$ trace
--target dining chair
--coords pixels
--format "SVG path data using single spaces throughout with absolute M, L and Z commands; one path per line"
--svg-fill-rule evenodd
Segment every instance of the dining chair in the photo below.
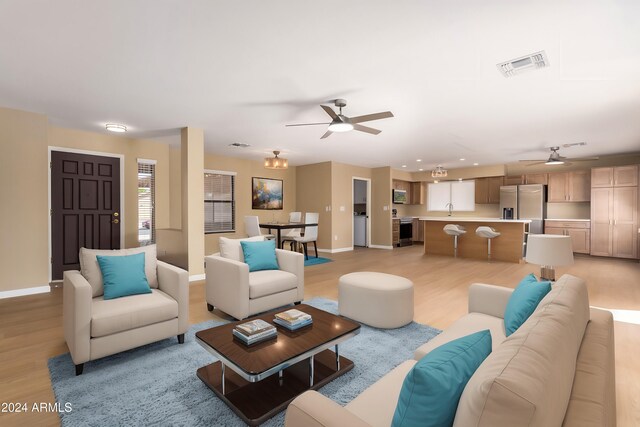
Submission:
M 291 239 L 285 239 L 291 241 L 290 245 L 293 250 L 293 244 L 302 244 L 304 249 L 305 259 L 308 260 L 308 243 L 314 243 L 315 256 L 317 259 L 318 255 L 317 247 L 318 229 L 318 225 L 313 226 L 305 227 L 304 236 L 295 237 Z M 305 224 L 318 224 L 319 219 L 319 213 L 309 213 L 309 212 L 305 214 Z
M 301 235 L 301 228 L 296 228 L 294 229 L 288 229 L 282 230 L 282 236 L 291 238 L 300 237 Z M 289 217 L 289 223 L 302 223 L 302 212 L 290 212 Z
M 244 216 L 245 230 L 246 232 L 249 238 L 250 237 L 262 236 L 267 239 L 274 239 L 276 235 L 270 234 L 262 234 L 259 224 L 259 220 L 258 216 Z

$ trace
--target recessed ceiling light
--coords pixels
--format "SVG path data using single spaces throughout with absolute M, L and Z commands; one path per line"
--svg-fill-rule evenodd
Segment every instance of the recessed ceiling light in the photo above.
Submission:
M 419 171 L 423 171 L 425 169 L 421 168 L 420 167 Z
M 121 132 L 119 133 L 125 132 L 127 131 L 127 127 L 125 125 L 119 124 L 110 123 L 105 125 L 106 126 L 106 130 L 114 132 Z
M 417 159 L 416 162 L 422 162 L 422 159 Z
M 405 168 L 407 167 L 407 165 L 403 165 L 400 167 Z
M 476 162 L 477 163 L 473 163 L 474 166 L 478 166 L 480 164 Z
M 458 159 L 461 161 L 465 161 L 467 159 L 463 158 Z

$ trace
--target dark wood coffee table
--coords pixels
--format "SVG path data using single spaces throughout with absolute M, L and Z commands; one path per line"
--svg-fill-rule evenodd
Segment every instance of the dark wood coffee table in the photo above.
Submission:
M 232 337 L 232 329 L 238 324 L 248 320 L 238 321 L 201 331 L 196 333 L 196 341 L 220 361 L 197 369 L 197 376 L 242 419 L 249 425 L 259 425 L 286 408 L 295 397 L 307 390 L 317 389 L 353 368 L 354 362 L 340 355 L 338 344 L 360 333 L 360 324 L 305 304 L 295 307 L 313 316 L 313 324 L 293 333 L 278 325 L 278 338 L 248 347 Z M 285 308 L 254 317 L 262 319 L 272 324 L 275 313 L 283 312 Z

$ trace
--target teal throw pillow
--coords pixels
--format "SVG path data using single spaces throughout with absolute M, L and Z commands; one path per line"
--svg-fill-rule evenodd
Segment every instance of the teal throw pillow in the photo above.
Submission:
M 276 253 L 275 240 L 267 240 L 263 241 L 240 241 L 242 247 L 245 263 L 248 264 L 250 272 L 265 270 L 278 270 L 279 266 L 277 260 Z
M 492 348 L 492 340 L 489 330 L 484 330 L 443 344 L 430 352 L 417 362 L 407 375 L 404 380 L 392 422 L 392 427 L 436 427 L 452 426 L 460 398 L 467 383 L 476 370 L 491 352 Z
M 530 274 L 523 279 L 513 292 L 506 306 L 504 317 L 504 321 L 506 336 L 509 336 L 517 330 L 530 316 L 535 310 L 540 302 L 551 289 L 551 283 L 547 281 L 538 282 L 534 275 Z
M 145 272 L 145 253 L 123 256 L 96 256 L 98 262 L 103 276 L 104 298 L 106 300 L 127 296 L 151 293 Z

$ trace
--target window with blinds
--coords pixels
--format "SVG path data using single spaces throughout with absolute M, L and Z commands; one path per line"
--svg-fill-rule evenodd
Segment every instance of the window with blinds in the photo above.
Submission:
M 155 161 L 138 159 L 138 239 L 141 246 L 153 244 L 156 240 L 155 213 Z
M 235 174 L 231 172 L 211 171 L 205 171 L 204 178 L 205 226 L 205 233 L 222 233 L 235 231 Z

